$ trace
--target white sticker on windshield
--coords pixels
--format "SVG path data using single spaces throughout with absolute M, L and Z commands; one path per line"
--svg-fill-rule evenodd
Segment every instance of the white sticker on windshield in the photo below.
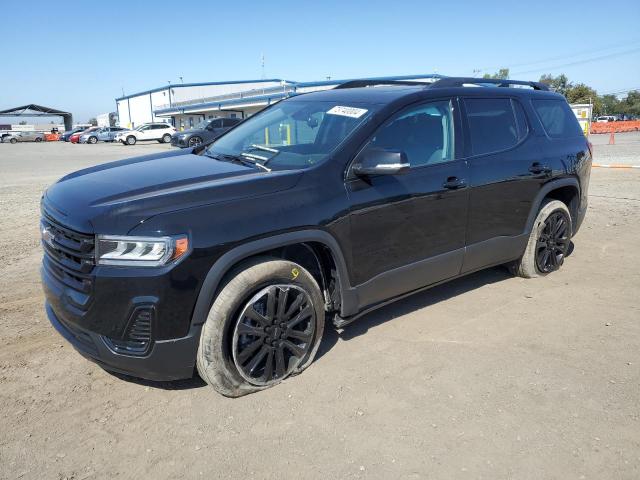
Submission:
M 359 118 L 367 112 L 367 109 L 363 109 L 359 108 L 343 106 L 335 106 L 327 112 L 329 114 L 345 116 L 355 118 Z

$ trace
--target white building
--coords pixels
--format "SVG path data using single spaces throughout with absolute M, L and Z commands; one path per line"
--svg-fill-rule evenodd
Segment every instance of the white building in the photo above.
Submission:
M 150 122 L 165 122 L 170 123 L 180 130 L 191 128 L 204 119 L 218 117 L 246 118 L 270 104 L 290 96 L 308 92 L 330 89 L 349 80 L 330 80 L 314 82 L 298 82 L 280 79 L 237 81 L 181 84 L 167 86 L 117 98 L 116 103 L 120 126 L 131 128 Z M 440 75 L 421 74 L 400 76 L 364 78 L 358 80 L 432 82 L 442 77 Z

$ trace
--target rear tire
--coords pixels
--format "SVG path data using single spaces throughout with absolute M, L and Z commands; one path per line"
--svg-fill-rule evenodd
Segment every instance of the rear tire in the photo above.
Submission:
M 200 376 L 219 393 L 228 397 L 237 397 L 268 388 L 307 368 L 316 355 L 324 329 L 324 300 L 318 284 L 307 270 L 293 262 L 273 258 L 263 257 L 243 263 L 229 274 L 229 279 L 216 296 L 201 334 L 196 363 Z
M 171 135 L 169 134 L 164 134 L 162 138 L 162 143 L 170 143 L 171 141 Z
M 557 200 L 548 199 L 544 201 L 534 222 L 524 254 L 513 266 L 513 271 L 515 275 L 525 278 L 533 278 L 546 275 L 559 269 L 563 263 L 569 248 L 573 226 L 571 216 L 566 204 Z
M 126 138 L 126 144 L 129 145 L 135 145 L 137 141 L 136 137 L 131 135 Z
M 42 140 L 42 138 L 38 137 L 35 139 L 35 142 L 41 142 Z
M 11 144 L 15 144 L 17 143 L 17 139 L 13 138 L 11 138 L 10 141 Z

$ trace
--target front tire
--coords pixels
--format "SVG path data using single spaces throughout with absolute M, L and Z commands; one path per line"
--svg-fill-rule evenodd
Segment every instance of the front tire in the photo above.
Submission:
M 89 136 L 88 143 L 91 144 L 96 144 L 98 140 L 97 137 L 93 136 L 91 136 L 90 138 Z
M 318 284 L 308 271 L 291 261 L 262 257 L 243 264 L 234 270 L 214 301 L 201 334 L 196 363 L 200 376 L 218 392 L 227 397 L 237 397 L 268 388 L 291 376 L 299 373 L 309 366 L 317 353 L 324 329 L 324 300 Z
M 520 277 L 529 278 L 544 276 L 557 270 L 561 267 L 568 252 L 573 229 L 571 215 L 566 205 L 562 201 L 547 199 L 542 205 L 534 222 L 525 252 L 521 258 L 514 264 L 514 273 Z
M 35 142 L 41 142 L 42 140 L 42 138 L 37 137 L 35 140 Z
M 13 138 L 11 140 L 10 138 L 10 142 L 11 144 L 15 144 L 17 143 L 17 139 Z
M 190 147 L 195 147 L 201 144 L 202 144 L 202 140 L 200 137 L 196 136 L 189 138 L 188 145 Z

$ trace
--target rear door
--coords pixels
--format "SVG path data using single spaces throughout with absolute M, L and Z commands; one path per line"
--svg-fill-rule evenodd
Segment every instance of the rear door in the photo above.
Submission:
M 392 117 L 375 134 L 367 145 L 403 151 L 407 155 L 411 168 L 407 174 L 360 177 L 351 174 L 347 177 L 346 186 L 351 206 L 350 211 L 353 276 L 357 288 L 360 308 L 460 274 L 463 256 L 467 215 L 468 191 L 466 187 L 467 169 L 466 161 L 459 158 L 457 152 L 460 148 L 459 121 L 456 99 L 445 98 L 408 107 Z
M 467 248 L 463 269 L 464 273 L 504 261 L 511 260 L 521 254 L 526 244 L 525 226 L 532 203 L 541 186 L 549 178 L 549 172 L 540 161 L 540 151 L 537 139 L 533 134 L 524 106 L 517 98 L 503 97 L 474 97 L 463 98 L 463 118 L 465 127 L 470 186 L 469 221 L 467 231 Z

